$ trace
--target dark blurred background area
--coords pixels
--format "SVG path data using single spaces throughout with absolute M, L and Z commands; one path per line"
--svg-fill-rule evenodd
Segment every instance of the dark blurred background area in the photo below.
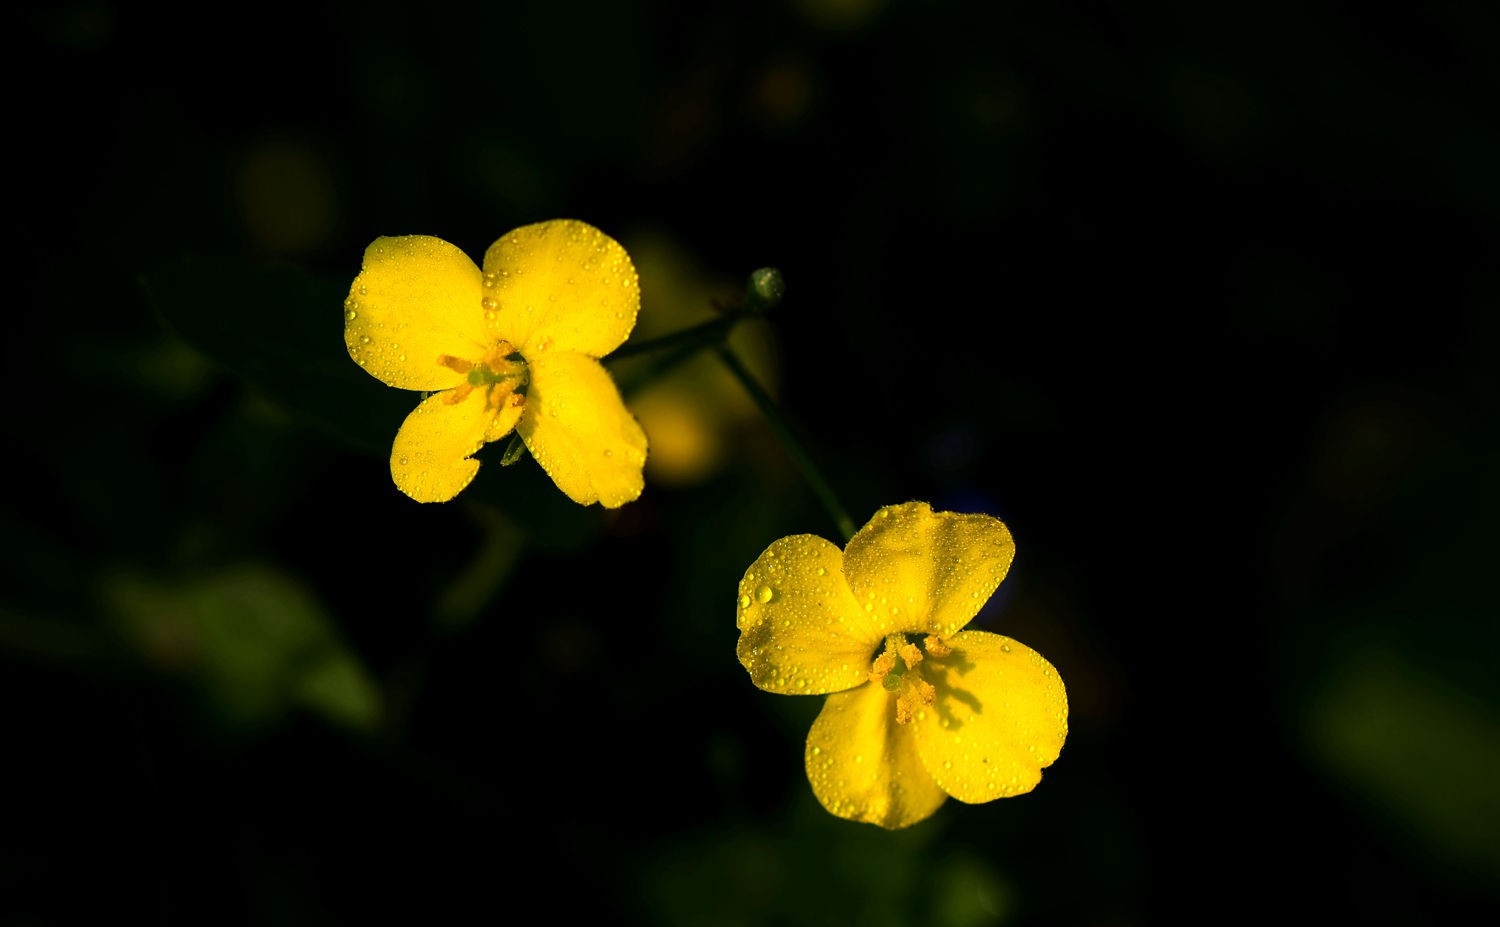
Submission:
M 82 0 L 17 6 L 9 15 L 12 220 L 7 491 L 0 509 L 0 646 L 8 807 L 0 831 L 0 922 L 306 925 L 565 918 L 648 925 L 1082 925 L 1099 927 L 1296 917 L 1379 924 L 1470 924 L 1500 914 L 1500 713 L 1495 542 L 1500 283 L 1500 11 L 1476 0 L 1381 11 L 1344 3 L 1015 3 L 794 0 L 760 3 L 278 3 L 229 9 Z M 377 235 L 435 234 L 475 257 L 510 228 L 559 216 L 589 221 L 626 245 L 642 276 L 641 339 L 710 319 L 762 265 L 784 272 L 785 301 L 733 340 L 860 525 L 880 506 L 912 499 L 1003 517 L 1018 540 L 1014 568 L 972 625 L 1023 640 L 1056 665 L 1071 696 L 1069 741 L 1034 793 L 975 807 L 951 801 L 927 822 L 895 834 L 829 816 L 803 774 L 802 741 L 823 700 L 761 693 L 735 659 L 734 586 L 764 546 L 787 534 L 839 535 L 791 456 L 737 384 L 707 355 L 642 385 L 615 368 L 652 443 L 644 495 L 617 511 L 572 507 L 529 459 L 505 468 L 491 445 L 477 481 L 454 503 L 421 507 L 391 485 L 388 443 L 417 398 L 370 379 L 344 353 L 340 304 Z

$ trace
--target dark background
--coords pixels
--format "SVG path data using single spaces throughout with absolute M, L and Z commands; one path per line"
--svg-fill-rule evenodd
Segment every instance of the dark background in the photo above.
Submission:
M 1011 3 L 808 0 L 740 4 L 276 3 L 217 9 L 80 0 L 17 8 L 10 94 L 12 328 L 0 608 L 7 808 L 0 829 L 0 911 L 5 923 L 324 924 L 574 917 L 653 925 L 1139 925 L 1236 917 L 1446 925 L 1500 907 L 1500 692 L 1495 667 L 1500 18 L 1490 3 L 1433 3 L 1386 14 L 1341 3 Z M 454 504 L 417 506 L 390 485 L 388 443 L 416 398 L 366 378 L 342 351 L 340 304 L 374 236 L 431 233 L 475 256 L 507 229 L 561 215 L 590 221 L 627 245 L 643 275 L 641 331 L 666 332 L 737 296 L 750 269 L 779 266 L 787 299 L 742 345 L 856 522 L 908 498 L 1004 517 L 1019 543 L 1015 568 L 974 625 L 1014 636 L 1048 656 L 1070 688 L 1071 735 L 1033 794 L 974 807 L 949 802 L 928 822 L 895 834 L 834 819 L 816 804 L 802 770 L 802 740 L 822 701 L 759 692 L 734 658 L 733 587 L 756 554 L 786 533 L 838 534 L 777 438 L 709 365 L 657 386 L 659 407 L 691 409 L 721 456 L 693 472 L 648 472 L 644 496 L 612 514 L 570 506 L 529 461 L 502 469 L 494 456 Z M 662 463 L 674 433 L 631 394 Z

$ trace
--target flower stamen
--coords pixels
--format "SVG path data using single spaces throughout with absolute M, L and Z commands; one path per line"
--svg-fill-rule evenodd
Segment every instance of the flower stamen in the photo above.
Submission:
M 485 390 L 485 408 L 498 413 L 508 406 L 514 408 L 524 405 L 525 399 L 524 387 L 529 380 L 529 372 L 525 361 L 510 342 L 501 339 L 485 355 L 482 361 L 476 362 L 446 354 L 439 355 L 438 364 L 465 376 L 465 380 L 451 389 L 445 400 L 449 404 L 461 403 L 476 387 Z
M 870 679 L 895 696 L 894 711 L 897 724 L 906 724 L 913 720 L 919 708 L 935 704 L 936 688 L 924 679 L 919 666 L 925 659 L 924 648 L 934 656 L 943 656 L 952 651 L 942 641 L 929 634 L 920 646 L 908 639 L 904 632 L 887 635 L 882 651 L 872 662 Z

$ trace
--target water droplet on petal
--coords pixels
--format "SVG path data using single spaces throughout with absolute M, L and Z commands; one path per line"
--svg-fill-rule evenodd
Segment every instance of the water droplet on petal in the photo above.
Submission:
M 756 598 L 760 603 L 765 604 L 771 602 L 775 595 L 774 591 L 767 585 L 762 585 L 756 589 Z

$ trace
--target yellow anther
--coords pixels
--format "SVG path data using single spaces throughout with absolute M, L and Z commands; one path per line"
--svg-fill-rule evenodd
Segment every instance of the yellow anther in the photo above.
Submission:
M 909 643 L 903 643 L 898 652 L 908 667 L 914 667 L 924 659 L 923 653 L 916 645 Z
M 924 639 L 923 644 L 927 651 L 929 653 L 935 657 L 943 657 L 951 654 L 952 648 L 944 641 L 936 635 L 927 635 Z
M 486 354 L 483 364 L 491 370 L 497 372 L 503 371 L 516 366 L 516 363 L 507 359 L 517 350 L 510 342 L 502 339 L 496 342 L 495 346 Z
M 894 669 L 896 661 L 896 655 L 887 649 L 873 661 L 870 679 L 874 682 L 879 683 Z
M 473 368 L 474 364 L 467 360 L 450 355 L 444 354 L 439 356 L 438 360 L 438 364 L 461 374 L 466 374 Z
M 922 703 L 926 705 L 931 705 L 935 703 L 936 695 L 935 687 L 931 684 L 921 679 L 916 679 L 912 681 L 917 695 Z
M 518 399 L 524 402 L 524 397 L 514 393 L 515 385 L 514 381 L 502 381 L 491 385 L 486 397 L 486 403 L 487 407 L 498 411 L 506 405 L 508 401 Z M 511 405 L 519 405 L 519 402 L 510 402 Z
M 898 724 L 906 724 L 912 720 L 916 709 L 919 705 L 934 705 L 936 697 L 935 688 L 915 674 L 908 674 L 901 695 L 897 697 L 895 708 L 895 717 Z
M 469 394 L 473 388 L 469 383 L 464 382 L 450 390 L 443 401 L 448 404 L 456 404 L 463 401 Z
M 912 720 L 913 714 L 913 709 L 908 696 L 904 694 L 897 699 L 895 709 L 895 716 L 897 723 L 903 725 L 908 723 Z

